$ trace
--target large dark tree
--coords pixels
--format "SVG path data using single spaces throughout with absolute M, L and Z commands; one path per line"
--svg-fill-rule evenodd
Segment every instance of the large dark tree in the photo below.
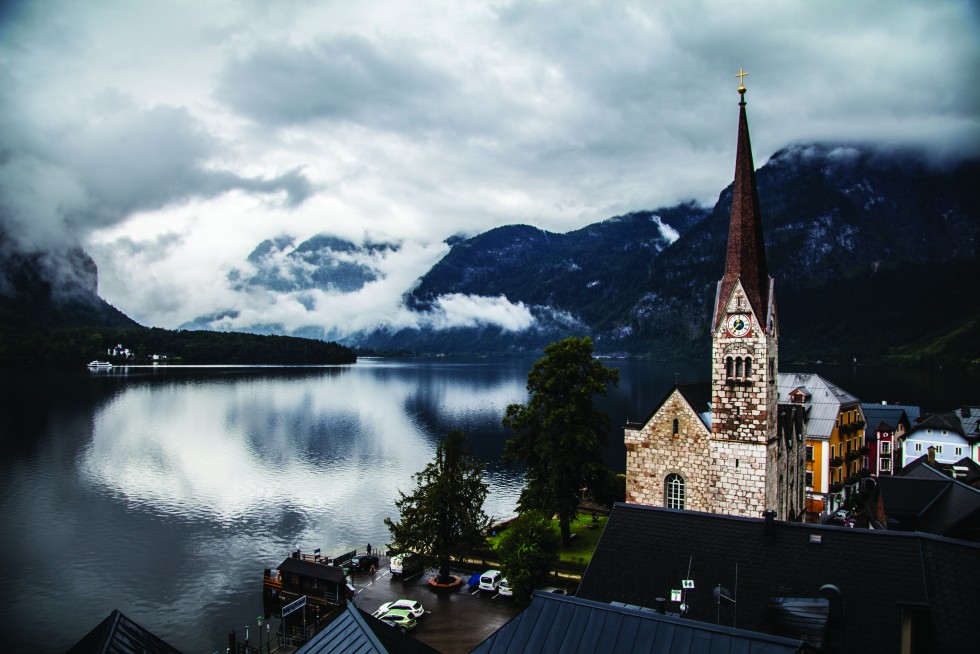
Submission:
M 519 500 L 520 511 L 539 509 L 549 515 L 558 514 L 562 543 L 570 544 L 570 523 L 575 518 L 582 488 L 590 486 L 605 475 L 607 468 L 601 448 L 608 440 L 609 416 L 594 405 L 594 396 L 605 396 L 608 384 L 618 385 L 618 370 L 608 368 L 594 358 L 591 338 L 570 337 L 546 346 L 543 358 L 535 363 L 528 375 L 527 388 L 532 395 L 527 405 L 510 404 L 502 423 L 517 435 L 505 444 L 504 459 L 508 462 L 523 462 L 527 469 L 525 485 Z
M 534 589 L 543 585 L 547 580 L 557 560 L 560 547 L 560 539 L 554 528 L 550 517 L 539 511 L 531 510 L 520 515 L 501 535 L 497 548 L 498 556 L 505 575 L 516 596 L 524 598 L 528 597 Z
M 465 434 L 461 431 L 453 429 L 437 447 L 435 459 L 420 472 L 415 474 L 416 488 L 411 496 L 399 491 L 400 499 L 395 502 L 400 512 L 400 521 L 396 522 L 389 518 L 384 519 L 391 534 L 394 547 L 401 551 L 411 551 L 434 557 L 439 565 L 439 583 L 446 584 L 451 582 L 450 567 L 453 558 L 460 558 L 483 544 L 490 521 L 483 511 L 483 505 L 488 493 L 488 486 L 483 480 L 481 467 L 464 448 Z

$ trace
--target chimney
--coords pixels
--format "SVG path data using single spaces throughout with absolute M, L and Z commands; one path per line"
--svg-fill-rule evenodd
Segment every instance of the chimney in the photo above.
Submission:
M 776 515 L 776 511 L 770 509 L 765 511 L 763 515 L 765 519 L 765 534 L 767 541 L 772 542 L 775 538 L 775 530 L 774 523 Z
M 936 450 L 935 446 L 929 446 L 928 451 L 928 462 L 931 464 L 935 464 L 935 460 Z
M 663 597 L 658 597 L 655 599 L 656 605 L 656 613 L 662 615 L 666 615 L 666 604 L 667 600 Z

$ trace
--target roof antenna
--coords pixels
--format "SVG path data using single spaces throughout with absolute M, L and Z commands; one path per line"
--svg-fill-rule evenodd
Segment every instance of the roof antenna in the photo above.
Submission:
M 677 372 L 674 373 L 675 379 L 675 387 L 679 382 L 679 373 Z

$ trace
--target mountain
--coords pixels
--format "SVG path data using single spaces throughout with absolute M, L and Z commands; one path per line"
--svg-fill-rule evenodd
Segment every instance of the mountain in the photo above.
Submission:
M 779 150 L 757 173 L 770 273 L 774 277 L 781 324 L 781 355 L 784 360 L 875 360 L 883 357 L 956 361 L 976 359 L 974 343 L 980 334 L 980 311 L 976 302 L 980 199 L 975 181 L 980 178 L 980 160 L 945 166 L 933 165 L 916 152 L 851 145 L 799 145 Z M 717 283 L 723 272 L 732 186 L 727 187 L 710 211 L 688 204 L 618 217 L 566 234 L 554 234 L 523 225 L 498 228 L 455 244 L 406 297 L 406 304 L 417 311 L 431 310 L 441 298 L 457 293 L 506 297 L 509 302 L 526 304 L 536 321 L 520 335 L 491 327 L 438 330 L 377 330 L 351 339 L 361 346 L 450 352 L 505 351 L 536 348 L 566 333 L 592 334 L 599 352 L 626 352 L 638 355 L 708 357 L 708 326 Z
M 93 358 L 107 359 L 107 351 L 120 343 L 135 354 L 136 359 L 126 359 L 128 363 L 143 363 L 148 355 L 155 353 L 166 354 L 169 361 L 187 363 L 259 364 L 321 364 L 352 363 L 357 360 L 353 351 L 336 343 L 291 337 L 202 331 L 187 332 L 144 328 L 98 296 L 98 273 L 96 263 L 77 245 L 26 250 L 16 246 L 0 224 L 0 367 L 61 367 L 79 369 Z
M 78 246 L 40 248 L 27 251 L 16 247 L 0 225 L 0 324 L 6 332 L 34 332 L 73 327 L 102 327 L 125 328 L 138 327 L 137 323 L 98 296 L 98 274 L 95 262 Z

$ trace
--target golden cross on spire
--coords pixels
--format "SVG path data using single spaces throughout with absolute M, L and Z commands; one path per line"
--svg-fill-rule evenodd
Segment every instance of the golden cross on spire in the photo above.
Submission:
M 744 94 L 746 89 L 744 85 L 744 77 L 748 75 L 749 73 L 743 71 L 743 67 L 740 67 L 740 72 L 734 76 L 738 77 L 740 81 L 740 85 L 738 89 L 739 93 Z

